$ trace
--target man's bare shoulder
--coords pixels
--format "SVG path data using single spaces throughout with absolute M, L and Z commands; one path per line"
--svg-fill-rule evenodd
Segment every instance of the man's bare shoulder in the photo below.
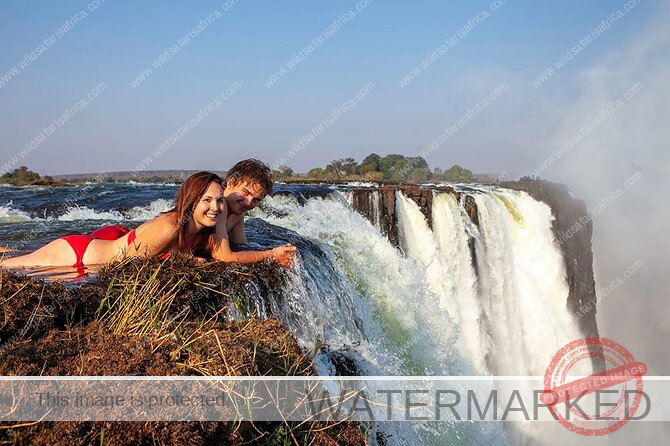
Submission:
M 244 223 L 244 215 L 237 215 L 229 211 L 229 207 L 225 200 L 224 201 L 223 211 L 220 217 L 221 221 L 225 224 L 226 232 L 228 233 L 236 226 Z
M 227 225 L 229 231 L 233 229 L 235 227 L 239 225 L 243 225 L 245 219 L 245 215 L 238 215 L 234 214 L 228 216 Z

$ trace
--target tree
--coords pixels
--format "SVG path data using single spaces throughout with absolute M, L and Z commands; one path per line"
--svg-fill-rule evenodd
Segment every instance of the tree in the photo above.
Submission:
M 11 172 L 6 173 L 0 177 L 0 182 L 9 183 L 19 184 L 28 183 L 35 181 L 37 181 L 41 178 L 39 174 L 30 170 L 26 166 L 22 166 L 17 169 Z
M 420 156 L 407 158 L 402 155 L 393 154 L 380 158 L 380 168 L 385 178 L 400 180 L 407 179 L 415 169 L 429 169 L 428 164 L 424 158 Z
M 423 169 L 421 168 L 429 169 L 429 166 L 427 162 L 423 157 L 419 156 L 415 157 L 408 157 L 407 159 L 413 169 Z
M 410 180 L 419 181 L 423 181 L 430 180 L 432 176 L 430 169 L 426 168 L 416 168 L 410 172 L 409 177 Z
M 380 159 L 380 170 L 384 175 L 385 178 L 398 179 L 397 175 L 402 166 L 402 165 L 406 163 L 406 159 L 404 156 L 396 154 L 390 154 Z
M 380 172 L 380 163 L 381 157 L 373 152 L 365 158 L 357 168 L 357 173 L 365 175 L 371 172 Z
M 542 180 L 539 176 L 531 175 L 529 176 L 525 176 L 521 177 L 519 181 L 542 181 Z
M 343 175 L 344 175 L 344 168 L 341 160 L 333 160 L 326 166 L 325 170 L 326 172 L 339 178 Z
M 343 176 L 352 175 L 354 174 L 356 170 L 357 164 L 353 158 L 349 157 L 344 159 L 334 160 L 326 166 L 326 171 L 331 174 L 337 176 L 338 179 Z
M 307 172 L 307 176 L 308 178 L 312 178 L 319 179 L 324 177 L 325 175 L 325 170 L 322 168 L 313 168 Z
M 474 175 L 470 170 L 465 169 L 458 165 L 454 165 L 443 173 L 443 180 L 450 181 L 468 181 L 472 179 Z
M 294 176 L 294 172 L 293 169 L 286 165 L 282 165 L 280 166 L 279 166 L 278 170 L 273 171 L 274 176 L 278 179 L 287 178 Z

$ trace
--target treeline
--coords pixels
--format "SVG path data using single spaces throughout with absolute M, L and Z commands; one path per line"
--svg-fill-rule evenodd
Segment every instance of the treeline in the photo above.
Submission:
M 421 156 L 411 157 L 395 154 L 383 156 L 372 153 L 359 163 L 353 158 L 345 158 L 332 161 L 324 167 L 317 167 L 309 170 L 305 176 L 297 175 L 289 166 L 281 166 L 274 171 L 276 179 L 300 178 L 330 180 L 367 180 L 371 181 L 386 180 L 421 181 L 469 181 L 473 179 L 473 172 L 458 165 L 454 165 L 444 171 L 438 167 L 431 169 L 425 159 Z
M 155 175 L 138 177 L 130 175 L 120 174 L 122 175 L 111 175 L 94 177 L 94 176 L 63 177 L 63 181 L 74 184 L 95 183 L 127 183 L 131 181 L 138 183 L 180 183 L 184 181 L 185 177 L 182 175 L 173 175 L 169 174 L 163 175 Z
M 13 171 L 0 176 L 0 183 L 6 183 L 20 186 L 29 185 L 59 185 L 91 183 L 125 183 L 131 181 L 149 183 L 181 183 L 191 174 L 197 172 L 196 170 L 190 171 L 185 170 L 155 171 L 149 171 L 138 174 L 131 172 L 117 172 L 101 173 L 96 175 L 90 174 L 84 174 L 62 175 L 54 177 L 50 176 L 41 176 L 24 165 Z

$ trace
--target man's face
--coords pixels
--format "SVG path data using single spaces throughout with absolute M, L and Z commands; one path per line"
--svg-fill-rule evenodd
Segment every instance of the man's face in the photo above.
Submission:
M 250 182 L 242 179 L 235 183 L 229 180 L 226 184 L 224 195 L 229 209 L 229 213 L 241 215 L 255 208 L 265 196 L 265 192 L 262 186 L 255 182 Z

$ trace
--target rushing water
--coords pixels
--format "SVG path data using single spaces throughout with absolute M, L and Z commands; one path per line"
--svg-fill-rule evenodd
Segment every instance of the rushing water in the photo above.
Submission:
M 349 194 L 323 187 L 279 186 L 286 194 L 267 198 L 248 222 L 249 248 L 258 249 L 290 241 L 298 247 L 300 256 L 287 289 L 283 290 L 282 304 L 262 309 L 262 315 L 276 315 L 291 329 L 306 348 L 325 345 L 316 361 L 322 374 L 334 374 L 338 357 L 344 356 L 361 375 L 475 375 L 542 376 L 554 353 L 567 342 L 580 337 L 566 310 L 568 290 L 562 256 L 551 231 L 552 214 L 550 208 L 521 192 L 482 187 L 468 190 L 475 199 L 479 214 L 479 227 L 473 224 L 456 198 L 450 193 L 434 192 L 431 222 L 427 222 L 417 205 L 400 192 L 395 193 L 400 247 L 395 249 L 380 232 L 379 193 L 371 190 L 369 195 L 372 223 L 351 209 Z M 133 227 L 171 207 L 177 185 L 99 184 L 65 188 L 0 188 L 0 243 L 27 251 L 68 233 L 89 232 L 105 224 L 122 224 Z M 499 423 L 468 423 L 436 424 L 410 423 L 381 424 L 374 429 L 384 431 L 390 444 L 503 444 L 520 441 Z M 520 439 L 542 437 L 539 425 L 522 427 Z

